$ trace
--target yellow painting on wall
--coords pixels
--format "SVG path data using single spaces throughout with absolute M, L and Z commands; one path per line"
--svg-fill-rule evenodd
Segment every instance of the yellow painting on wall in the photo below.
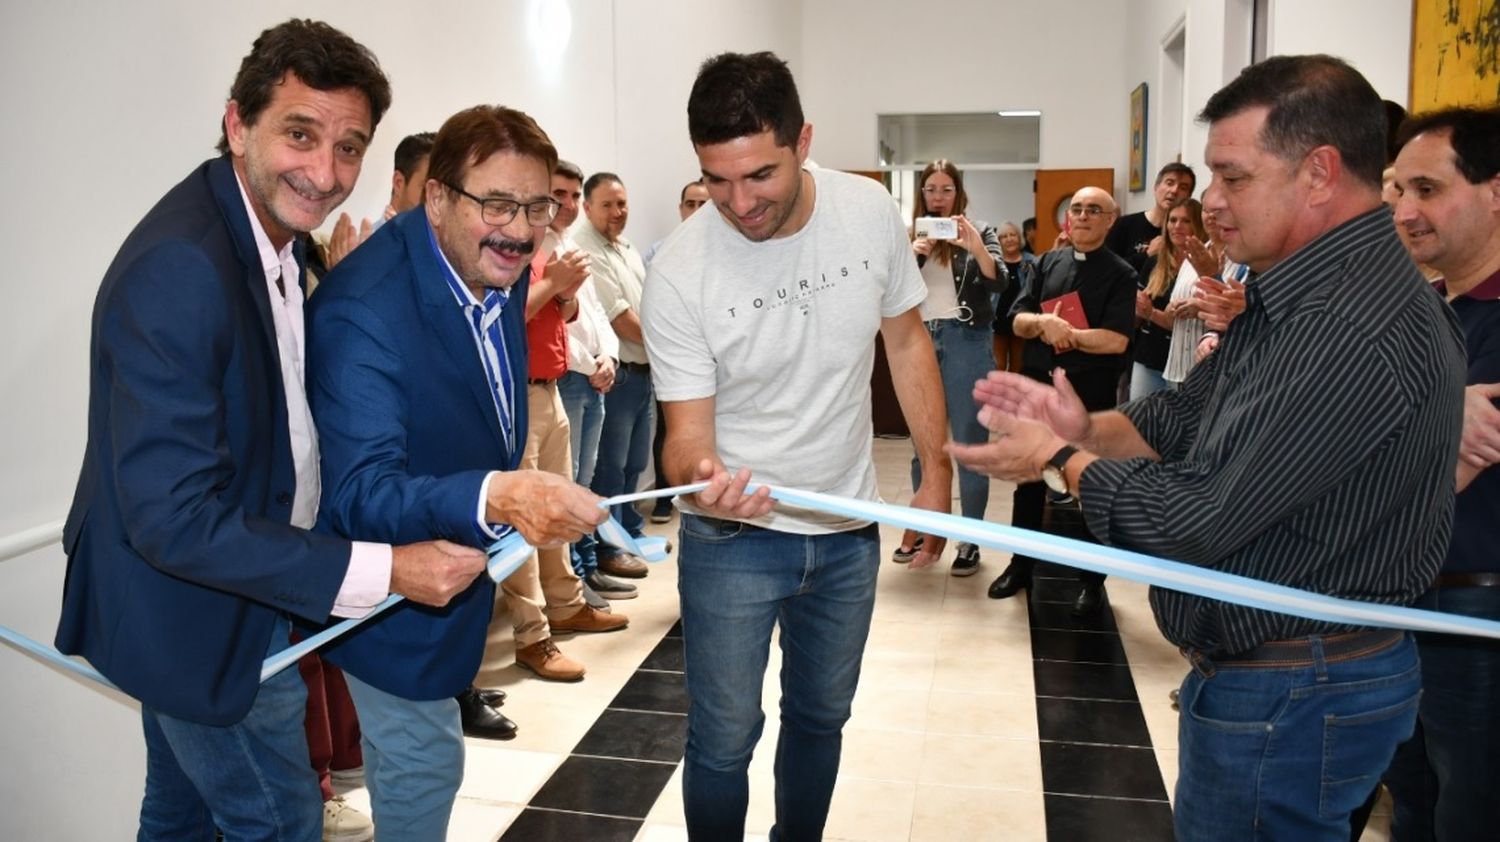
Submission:
M 1410 111 L 1420 113 L 1455 105 L 1494 105 L 1500 102 L 1500 0 L 1414 0 Z

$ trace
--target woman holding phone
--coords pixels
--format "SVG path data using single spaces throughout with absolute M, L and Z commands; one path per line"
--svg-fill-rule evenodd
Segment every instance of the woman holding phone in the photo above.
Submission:
M 920 312 L 930 332 L 938 360 L 953 441 L 979 444 L 989 437 L 986 428 L 979 422 L 972 394 L 975 382 L 985 377 L 994 364 L 991 327 L 993 319 L 992 295 L 1005 293 L 1008 280 L 1003 268 L 1001 247 L 995 228 L 966 218 L 967 200 L 960 171 L 950 161 L 939 159 L 926 166 L 917 180 L 918 197 L 914 205 L 912 247 L 929 293 Z M 989 478 L 958 465 L 961 514 L 982 520 L 989 495 Z M 978 546 L 960 542 L 951 571 L 954 576 L 970 576 L 980 567 Z M 931 227 L 923 217 L 952 219 L 957 233 L 951 240 L 916 236 Z M 913 533 L 907 533 L 892 559 L 899 563 L 909 562 L 919 549 Z M 920 465 L 914 456 L 912 463 L 913 488 L 921 487 Z

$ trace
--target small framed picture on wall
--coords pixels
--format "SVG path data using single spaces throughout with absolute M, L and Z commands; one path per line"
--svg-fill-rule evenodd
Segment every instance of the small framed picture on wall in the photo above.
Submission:
M 1147 178 L 1147 137 L 1148 91 L 1147 83 L 1143 82 L 1130 93 L 1130 124 L 1129 189 L 1132 193 L 1142 191 L 1146 188 Z

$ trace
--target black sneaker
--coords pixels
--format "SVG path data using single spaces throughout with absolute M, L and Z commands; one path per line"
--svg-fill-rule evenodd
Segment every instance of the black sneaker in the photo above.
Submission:
M 598 611 L 609 613 L 611 611 L 610 604 L 607 600 L 594 591 L 587 581 L 581 582 L 582 593 L 585 600 L 586 604 Z
M 910 563 L 921 550 L 924 539 L 922 536 L 917 536 L 911 548 L 899 547 L 893 552 L 892 559 L 892 563 L 903 564 Z
M 596 571 L 585 578 L 584 583 L 598 595 L 608 600 L 632 599 L 637 597 L 638 593 L 636 586 L 622 581 L 599 571 Z
M 655 503 L 649 518 L 651 523 L 658 524 L 663 524 L 667 523 L 671 520 L 674 510 L 670 497 L 662 497 L 656 499 Z
M 974 543 L 960 542 L 957 546 L 957 554 L 950 571 L 951 575 L 957 577 L 965 577 L 975 574 L 980 566 L 979 548 Z

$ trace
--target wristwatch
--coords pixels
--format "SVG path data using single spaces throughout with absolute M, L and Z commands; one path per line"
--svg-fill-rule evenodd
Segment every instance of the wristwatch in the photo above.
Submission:
M 1063 445 L 1048 461 L 1042 470 L 1042 479 L 1051 490 L 1059 494 L 1068 494 L 1068 487 L 1064 469 L 1067 462 L 1079 450 L 1071 445 Z

